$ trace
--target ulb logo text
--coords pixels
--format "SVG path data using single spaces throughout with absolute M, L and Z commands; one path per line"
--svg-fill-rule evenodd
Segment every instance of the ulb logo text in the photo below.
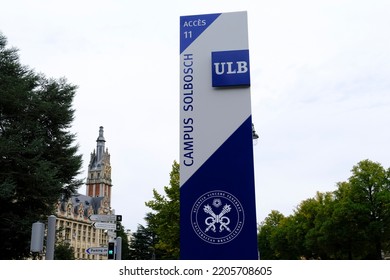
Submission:
M 237 50 L 233 51 L 226 51 L 212 52 L 212 86 L 215 87 L 246 86 L 250 86 L 250 78 L 249 55 L 249 50 Z

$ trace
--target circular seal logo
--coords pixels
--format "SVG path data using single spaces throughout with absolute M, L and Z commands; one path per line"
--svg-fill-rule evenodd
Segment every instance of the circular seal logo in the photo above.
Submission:
M 244 223 L 244 210 L 239 200 L 233 195 L 227 192 L 219 190 L 211 191 L 204 194 L 197 199 L 192 208 L 191 215 L 191 222 L 193 229 L 200 239 L 206 242 L 217 245 L 227 243 L 233 240 L 242 230 Z

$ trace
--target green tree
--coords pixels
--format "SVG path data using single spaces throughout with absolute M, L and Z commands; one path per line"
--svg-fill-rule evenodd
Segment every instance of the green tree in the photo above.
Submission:
M 260 253 L 260 258 L 266 260 L 275 260 L 279 259 L 279 255 L 274 245 L 274 238 L 276 231 L 280 224 L 283 219 L 285 219 L 284 215 L 278 211 L 274 210 L 260 223 L 258 230 L 258 245 Z
M 77 155 L 78 147 L 74 145 L 75 135 L 69 132 L 74 116 L 72 103 L 77 87 L 67 83 L 65 78 L 57 79 L 48 79 L 42 74 L 37 74 L 32 70 L 20 63 L 17 49 L 7 47 L 7 40 L 0 32 L 0 203 L 1 207 L 0 216 L 0 259 L 22 259 L 29 256 L 31 231 L 32 223 L 41 220 L 45 221 L 48 215 L 52 214 L 57 200 L 63 195 L 69 195 L 80 186 L 82 181 L 75 178 L 79 174 L 82 163 L 81 155 Z
M 136 260 L 149 260 L 156 259 L 156 251 L 155 247 L 156 243 L 156 236 L 154 232 L 150 230 L 151 229 L 142 225 L 138 225 L 137 230 L 133 235 L 133 237 L 130 242 L 130 246 L 129 259 Z
M 117 232 L 117 237 L 121 237 L 121 258 L 122 260 L 126 260 L 130 259 L 130 253 L 129 242 L 128 237 L 126 233 L 123 225 L 119 222 L 118 222 L 120 226 L 120 230 L 118 231 Z
M 74 260 L 74 248 L 70 246 L 70 244 L 66 242 L 62 242 L 58 244 L 55 247 L 54 259 L 57 260 Z
M 382 259 L 383 246 L 389 241 L 390 225 L 390 183 L 389 172 L 384 169 L 380 164 L 369 160 L 363 160 L 353 167 L 352 171 L 352 175 L 349 179 L 350 191 L 350 205 L 355 213 L 357 226 L 357 230 L 366 242 L 364 247 L 365 251 L 365 259 Z
M 383 254 L 390 254 L 390 169 L 385 170 L 380 164 L 369 160 L 363 160 L 352 168 L 352 175 L 347 182 L 337 182 L 337 189 L 333 192 L 322 193 L 318 192 L 315 197 L 302 201 L 292 215 L 285 218 L 278 211 L 273 211 L 260 226 L 259 233 L 259 244 L 263 259 L 295 259 L 301 257 L 308 259 L 381 259 Z
M 158 242 L 156 245 L 156 249 L 166 252 L 162 257 L 164 259 L 178 259 L 180 252 L 180 199 L 179 164 L 174 160 L 170 174 L 170 182 L 169 186 L 165 186 L 164 189 L 166 196 L 159 194 L 154 188 L 153 193 L 154 199 L 145 203 L 150 208 L 155 211 L 149 217 L 149 226 L 153 228 L 158 238 Z
M 334 246 L 334 252 L 333 254 L 335 259 L 364 259 L 366 242 L 365 233 L 361 230 L 360 212 L 360 205 L 353 202 L 351 198 L 351 187 L 350 182 L 337 182 L 338 189 L 334 192 L 335 196 L 335 202 L 333 212 L 330 218 L 332 222 L 328 223 L 332 226 L 329 230 L 333 231 L 333 238 L 327 242 L 330 243 Z
M 336 231 L 341 227 L 337 227 L 333 218 L 333 214 L 336 206 L 335 197 L 334 193 L 330 192 L 323 193 L 317 192 L 316 199 L 317 203 L 316 212 L 316 216 L 314 222 L 314 228 L 310 231 L 308 236 L 311 240 L 311 244 L 315 244 L 315 247 L 309 247 L 309 249 L 313 251 L 318 258 L 323 259 L 337 259 L 337 253 L 340 249 L 340 245 L 338 242 L 338 237 Z
M 327 244 L 327 232 L 325 232 L 323 227 L 327 222 L 329 218 L 328 208 L 333 199 L 332 193 L 325 193 L 317 192 L 315 197 L 302 201 L 295 212 L 294 216 L 296 227 L 296 247 L 300 253 L 301 257 L 308 259 L 328 259 L 326 244 Z

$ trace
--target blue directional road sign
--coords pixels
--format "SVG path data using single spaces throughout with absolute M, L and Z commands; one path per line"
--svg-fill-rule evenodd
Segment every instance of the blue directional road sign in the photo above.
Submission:
M 87 254 L 96 255 L 107 255 L 108 249 L 107 247 L 91 247 L 87 249 L 86 248 L 86 252 Z

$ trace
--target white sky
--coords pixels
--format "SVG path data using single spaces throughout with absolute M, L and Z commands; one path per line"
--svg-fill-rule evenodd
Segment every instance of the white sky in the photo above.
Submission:
M 74 102 L 76 112 L 72 132 L 77 133 L 77 141 L 84 161 L 82 178 L 86 177 L 90 154 L 95 149 L 99 126 L 104 126 L 106 145 L 111 155 L 113 190 L 112 207 L 123 216 L 125 227 L 134 231 L 150 209 L 143 204 L 152 199 L 153 187 L 163 194 L 163 187 L 169 184 L 169 174 L 174 160 L 179 160 L 179 16 L 238 11 L 248 11 L 248 21 L 251 71 L 252 118 L 260 138 L 254 149 L 257 205 L 257 218 L 260 223 L 273 209 L 289 216 L 301 201 L 315 196 L 316 191 L 334 191 L 337 182 L 348 180 L 351 168 L 361 160 L 368 159 L 381 163 L 385 168 L 390 167 L 390 31 L 390 0 L 318 0 L 261 0 L 257 1 L 187 0 L 145 1 L 56 0 L 0 0 L 0 30 L 8 39 L 9 46 L 18 47 L 22 63 L 52 78 L 66 77 L 68 82 L 79 86 Z M 79 190 L 85 195 L 85 187 Z

